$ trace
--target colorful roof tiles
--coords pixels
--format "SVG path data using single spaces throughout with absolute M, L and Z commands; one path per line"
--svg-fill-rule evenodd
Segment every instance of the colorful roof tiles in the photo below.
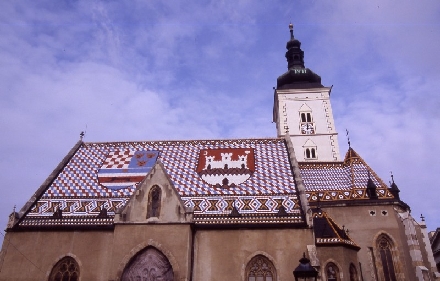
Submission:
M 390 192 L 388 187 L 353 149 L 350 147 L 343 162 L 299 162 L 301 176 L 307 192 L 308 200 L 314 202 L 319 200 L 326 201 L 344 200 L 365 199 L 369 199 L 365 191 L 369 177 L 377 188 L 378 199 L 389 199 L 394 198 Z
M 233 140 L 167 141 L 90 143 L 82 144 L 33 206 L 27 216 L 32 217 L 52 216 L 56 210 L 62 210 L 63 215 L 68 216 L 98 215 L 102 208 L 106 208 L 110 215 L 125 204 L 136 188 L 134 181 L 139 182 L 149 171 L 146 167 L 152 167 L 145 155 L 151 153 L 151 159 L 161 160 L 173 184 L 187 207 L 193 207 L 195 214 L 225 214 L 230 212 L 231 202 L 243 213 L 276 213 L 282 204 L 289 213 L 299 213 L 294 180 L 291 170 L 286 145 L 284 139 L 238 139 Z
M 136 185 L 145 177 L 157 161 L 161 161 L 174 187 L 180 196 L 185 206 L 192 209 L 194 213 L 194 222 L 201 224 L 246 222 L 251 223 L 304 223 L 289 156 L 286 141 L 281 138 L 258 139 L 165 141 L 131 142 L 78 143 L 47 182 L 36 195 L 36 199 L 25 211 L 25 217 L 20 221 L 20 226 L 51 225 L 111 225 L 110 221 L 98 216 L 102 210 L 106 210 L 106 217 L 112 218 L 119 209 L 125 206 L 136 189 Z M 365 186 L 370 177 L 377 188 L 378 199 L 394 198 L 384 183 L 354 150 L 350 148 L 343 162 L 298 162 L 301 177 L 305 186 L 307 200 L 311 202 L 368 199 Z M 233 209 L 245 217 L 230 217 Z M 58 213 L 63 214 L 58 218 L 54 218 Z M 96 222 L 88 220 L 95 217 Z
M 334 222 L 334 220 L 325 212 L 319 209 L 315 209 L 313 213 L 314 229 L 315 237 L 317 246 L 327 246 L 341 245 L 353 248 L 359 251 L 360 247 L 348 236 L 348 230 L 346 230 L 344 226 L 342 228 Z

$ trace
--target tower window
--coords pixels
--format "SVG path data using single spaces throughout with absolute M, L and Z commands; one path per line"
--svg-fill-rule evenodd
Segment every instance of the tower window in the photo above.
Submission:
M 312 122 L 312 117 L 310 112 L 306 112 L 308 113 L 301 113 L 301 122 Z
M 317 146 L 311 139 L 308 139 L 303 146 L 304 150 L 304 159 L 307 160 L 316 160 L 318 159 L 318 155 Z
M 306 135 L 315 134 L 315 125 L 313 121 L 311 108 L 306 104 L 304 103 L 301 107 L 299 111 L 299 125 L 300 133 Z
M 306 157 L 304 158 L 309 159 L 316 159 L 317 157 L 316 148 L 306 148 L 305 151 L 305 155 Z

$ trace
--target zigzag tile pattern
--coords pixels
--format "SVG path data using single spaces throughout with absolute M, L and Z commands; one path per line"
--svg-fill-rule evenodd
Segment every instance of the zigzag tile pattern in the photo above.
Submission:
M 234 206 L 239 210 L 241 214 L 260 214 L 277 213 L 282 205 L 288 214 L 301 214 L 298 199 L 295 195 L 281 196 L 272 195 L 274 196 L 240 196 L 236 197 L 232 196 L 199 197 L 183 197 L 182 199 L 186 207 L 194 208 L 194 215 L 206 214 L 213 215 L 226 215 L 230 214 Z

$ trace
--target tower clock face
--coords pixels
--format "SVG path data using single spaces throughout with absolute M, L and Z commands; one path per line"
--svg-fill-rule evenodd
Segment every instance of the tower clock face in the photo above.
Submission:
M 313 123 L 303 123 L 301 126 L 301 134 L 314 134 L 315 132 L 314 128 Z

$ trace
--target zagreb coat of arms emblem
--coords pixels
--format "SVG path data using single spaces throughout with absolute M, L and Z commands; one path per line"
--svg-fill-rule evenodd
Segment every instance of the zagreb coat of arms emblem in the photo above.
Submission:
M 231 148 L 227 149 L 204 149 L 200 150 L 197 172 L 202 179 L 207 183 L 214 186 L 225 188 L 233 187 L 246 181 L 252 176 L 255 170 L 254 150 L 251 148 Z
M 102 185 L 111 189 L 116 190 L 129 187 L 142 181 L 155 164 L 159 154 L 159 151 L 136 151 L 127 150 L 123 151 L 114 151 L 109 153 L 98 171 L 98 182 Z

